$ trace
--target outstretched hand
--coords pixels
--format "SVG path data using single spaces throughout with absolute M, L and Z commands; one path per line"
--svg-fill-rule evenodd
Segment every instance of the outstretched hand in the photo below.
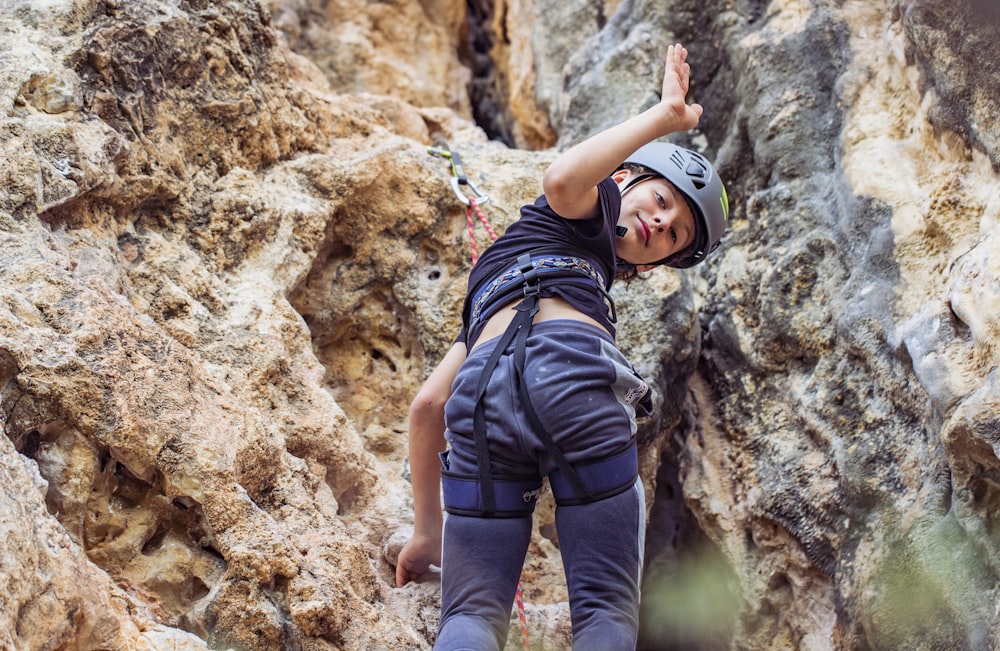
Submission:
M 688 52 L 681 44 L 668 46 L 666 58 L 661 98 L 661 104 L 677 121 L 678 130 L 689 130 L 696 127 L 703 112 L 703 107 L 699 104 L 695 103 L 688 105 L 686 99 L 690 82 L 690 66 L 686 60 Z

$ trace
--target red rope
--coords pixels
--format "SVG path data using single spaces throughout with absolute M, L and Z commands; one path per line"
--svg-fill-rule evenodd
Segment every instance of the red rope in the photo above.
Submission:
M 516 602 L 520 626 L 523 647 L 524 651 L 530 651 L 530 646 L 525 612 L 523 600 L 523 592 L 521 582 L 519 581 L 517 586 L 516 595 Z
M 496 241 L 498 237 L 489 221 L 474 197 L 469 197 L 466 212 L 472 264 L 476 264 L 479 256 L 475 233 L 475 226 L 473 218 L 473 213 L 477 216 L 480 223 L 484 226 L 492 241 Z
M 466 211 L 472 266 L 476 264 L 479 256 L 475 233 L 475 223 L 473 219 L 474 212 L 491 238 L 491 243 L 499 239 L 492 226 L 474 197 L 469 197 Z M 522 583 L 519 579 L 516 591 L 516 606 L 519 620 L 522 643 L 524 651 L 530 651 L 530 645 L 523 596 Z
M 473 220 L 473 213 L 470 206 L 466 210 L 468 231 L 472 265 L 474 266 L 478 260 L 478 251 L 475 234 L 475 228 Z
M 496 241 L 498 237 L 482 210 L 478 202 L 474 197 L 469 197 L 469 208 L 475 211 L 479 220 L 483 225 L 490 236 L 492 241 Z

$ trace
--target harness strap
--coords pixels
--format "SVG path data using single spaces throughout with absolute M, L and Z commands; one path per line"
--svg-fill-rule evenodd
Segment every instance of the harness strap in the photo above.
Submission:
M 475 331 L 477 325 L 486 321 L 501 306 L 509 303 L 522 293 L 525 280 L 525 253 L 501 266 L 503 270 L 487 282 L 483 280 L 471 294 L 466 304 L 464 316 L 469 332 Z M 558 279 L 559 285 L 573 285 L 595 291 L 602 297 L 608 307 L 608 320 L 612 323 L 618 322 L 614 301 L 606 289 L 604 277 L 596 267 L 586 260 L 577 256 L 537 253 L 531 256 L 531 267 L 527 268 L 532 279 L 536 277 L 540 280 Z
M 524 325 L 518 322 L 522 320 L 523 313 L 519 313 L 511 323 L 492 352 L 480 376 L 476 394 L 473 427 L 478 469 L 481 483 L 484 515 L 493 515 L 496 511 L 496 502 L 492 476 L 490 470 L 490 460 L 486 432 L 485 415 L 482 400 L 491 375 L 504 351 L 516 333 Z
M 581 479 L 575 468 L 569 462 L 555 442 L 547 428 L 543 425 L 531 401 L 524 375 L 528 328 L 523 328 L 517 334 L 513 355 L 514 367 L 516 376 L 515 380 L 526 416 L 565 479 L 572 487 L 578 498 L 585 502 L 590 501 L 592 497 L 591 493 Z M 536 304 L 539 299 L 534 298 Z
M 537 275 L 531 264 L 530 255 L 519 257 L 519 263 L 525 278 L 524 298 L 515 308 L 517 313 L 501 337 L 487 361 L 480 376 L 476 392 L 473 428 L 478 468 L 482 492 L 483 513 L 486 517 L 496 514 L 496 499 L 491 470 L 484 409 L 482 399 L 494 370 L 511 342 L 519 332 L 523 331 L 525 340 L 533 318 L 538 311 L 539 285 Z M 523 258 L 527 258 L 526 266 Z

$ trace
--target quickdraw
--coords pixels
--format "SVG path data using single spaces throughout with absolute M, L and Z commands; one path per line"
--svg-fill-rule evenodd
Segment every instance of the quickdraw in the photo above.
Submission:
M 472 266 L 478 262 L 479 254 L 476 240 L 474 214 L 484 227 L 493 243 L 498 237 L 490 222 L 483 212 L 480 206 L 489 202 L 489 197 L 481 192 L 471 181 L 466 174 L 459 154 L 445 145 L 441 147 L 428 147 L 427 151 L 432 155 L 444 158 L 449 161 L 452 173 L 451 184 L 454 193 L 461 203 L 466 206 L 466 217 Z M 524 604 L 522 584 L 519 579 L 517 586 L 515 602 L 519 621 L 523 650 L 530 651 L 530 643 Z M 467 187 L 472 194 L 463 193 L 462 187 Z
M 476 265 L 479 255 L 475 232 L 474 214 L 484 227 L 493 242 L 498 237 L 489 221 L 480 207 L 489 202 L 490 198 L 479 190 L 466 174 L 459 154 L 446 146 L 443 147 L 428 147 L 428 153 L 448 160 L 452 171 L 451 186 L 455 195 L 466 207 L 467 226 L 469 237 L 472 264 Z M 471 193 L 467 194 L 462 190 L 466 186 Z
M 465 173 L 460 156 L 457 152 L 452 151 L 447 145 L 440 147 L 428 147 L 428 153 L 444 158 L 450 161 L 453 176 L 451 180 L 451 185 L 455 194 L 463 204 L 469 205 L 471 200 L 474 200 L 480 204 L 484 204 L 489 201 L 489 197 L 485 195 L 470 181 Z M 461 187 L 466 185 L 472 191 L 472 195 L 468 196 L 462 192 Z

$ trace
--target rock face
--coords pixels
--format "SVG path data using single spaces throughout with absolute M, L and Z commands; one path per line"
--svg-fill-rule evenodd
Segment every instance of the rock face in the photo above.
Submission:
M 333 2 L 322 0 L 0 0 L 0 425 L 0 528 L 7 542 L 0 556 L 0 649 L 423 649 L 434 640 L 438 586 L 433 578 L 396 590 L 392 563 L 411 522 L 405 445 L 409 399 L 453 339 L 470 262 L 465 210 L 452 190 L 448 163 L 426 149 L 446 142 L 462 155 L 470 178 L 491 197 L 483 210 L 500 230 L 538 193 L 541 172 L 558 150 L 655 102 L 665 45 L 680 40 L 691 49 L 694 98 L 707 108 L 698 132 L 676 139 L 713 157 L 728 182 L 735 220 L 712 262 L 689 272 L 656 271 L 647 281 L 617 288 L 621 346 L 656 389 L 657 414 L 639 425 L 644 474 L 651 503 L 643 649 L 979 649 L 999 647 L 1000 385 L 1000 191 L 998 11 L 984 0 L 863 2 L 633 0 L 594 2 Z M 551 499 L 542 502 L 523 579 L 532 649 L 569 649 L 569 627 Z

